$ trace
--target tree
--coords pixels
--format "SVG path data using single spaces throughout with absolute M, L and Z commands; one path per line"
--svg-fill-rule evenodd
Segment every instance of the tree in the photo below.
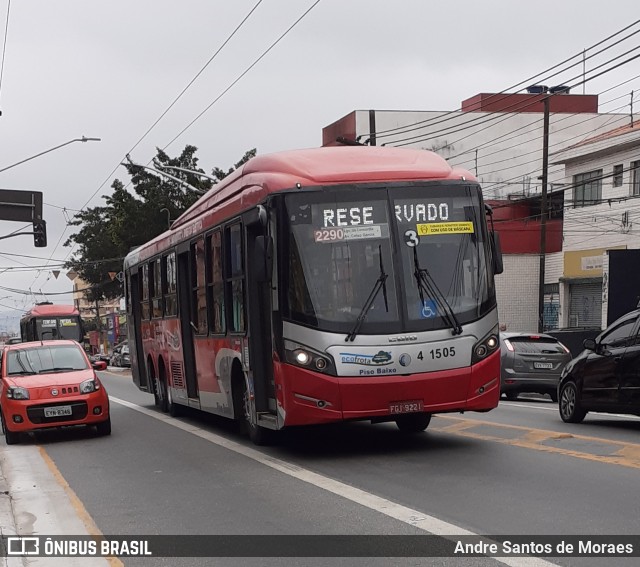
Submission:
M 185 181 L 199 191 L 193 191 L 174 181 L 157 175 L 141 167 L 129 164 L 125 166 L 131 178 L 133 193 L 117 178 L 112 184 L 113 194 L 103 197 L 106 205 L 89 208 L 76 214 L 69 224 L 80 228 L 65 242 L 65 246 L 74 245 L 78 248 L 72 258 L 64 266 L 73 270 L 91 286 L 85 293 L 88 301 L 117 298 L 123 295 L 122 283 L 109 277 L 108 272 L 121 272 L 123 258 L 132 249 L 150 240 L 168 229 L 168 219 L 174 220 L 196 202 L 203 192 L 209 189 L 256 155 L 256 148 L 246 152 L 240 161 L 226 171 L 215 166 L 211 174 L 219 181 L 214 181 L 190 173 L 168 170 L 171 175 Z M 198 165 L 198 159 L 195 155 L 197 148 L 188 144 L 177 158 L 170 158 L 162 149 L 157 149 L 156 160 L 161 164 L 206 173 Z

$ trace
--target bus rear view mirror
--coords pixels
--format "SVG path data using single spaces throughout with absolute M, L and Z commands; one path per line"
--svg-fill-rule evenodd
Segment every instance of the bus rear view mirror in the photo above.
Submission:
M 500 241 L 500 237 L 498 233 L 492 231 L 491 235 L 492 255 L 494 275 L 500 274 L 504 272 L 503 260 Z
M 261 235 L 256 237 L 254 249 L 254 255 L 255 277 L 258 282 L 265 282 L 270 281 L 272 272 L 273 262 L 273 239 L 269 236 Z

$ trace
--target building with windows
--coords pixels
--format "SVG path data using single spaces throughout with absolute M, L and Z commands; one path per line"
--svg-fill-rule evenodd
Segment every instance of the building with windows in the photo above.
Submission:
M 565 202 L 562 251 L 548 258 L 547 279 L 558 287 L 560 327 L 605 327 L 619 316 L 636 307 L 640 296 L 640 124 L 627 117 L 627 124 L 607 131 L 551 154 L 550 162 L 564 167 L 564 184 Z

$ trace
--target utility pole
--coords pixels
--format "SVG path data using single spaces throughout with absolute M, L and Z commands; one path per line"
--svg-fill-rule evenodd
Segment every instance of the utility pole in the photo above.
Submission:
M 544 294 L 545 274 L 546 252 L 546 228 L 547 206 L 548 165 L 549 135 L 549 107 L 550 95 L 547 95 L 544 99 L 543 138 L 542 182 L 541 205 L 540 232 L 540 253 L 539 276 L 538 320 L 538 332 L 542 333 L 544 330 Z

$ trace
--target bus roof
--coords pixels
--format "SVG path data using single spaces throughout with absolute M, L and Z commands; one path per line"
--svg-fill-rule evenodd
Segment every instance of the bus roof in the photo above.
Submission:
M 348 183 L 364 183 L 429 180 L 454 180 L 464 179 L 475 182 L 476 178 L 467 170 L 453 169 L 445 159 L 431 151 L 401 148 L 358 146 L 335 146 L 286 151 L 256 156 L 213 187 L 173 223 L 171 229 L 130 252 L 125 259 L 125 266 L 154 255 L 166 247 L 157 245 L 166 239 L 172 244 L 185 240 L 198 233 L 203 228 L 202 221 L 205 211 L 218 211 L 224 206 L 230 206 L 226 217 L 231 218 L 235 215 L 260 203 L 268 194 L 292 188 L 299 184 L 303 187 Z
M 38 317 L 46 317 L 79 315 L 79 312 L 74 305 L 62 305 L 45 304 L 41 305 L 36 305 L 29 310 L 22 318 L 31 316 Z

